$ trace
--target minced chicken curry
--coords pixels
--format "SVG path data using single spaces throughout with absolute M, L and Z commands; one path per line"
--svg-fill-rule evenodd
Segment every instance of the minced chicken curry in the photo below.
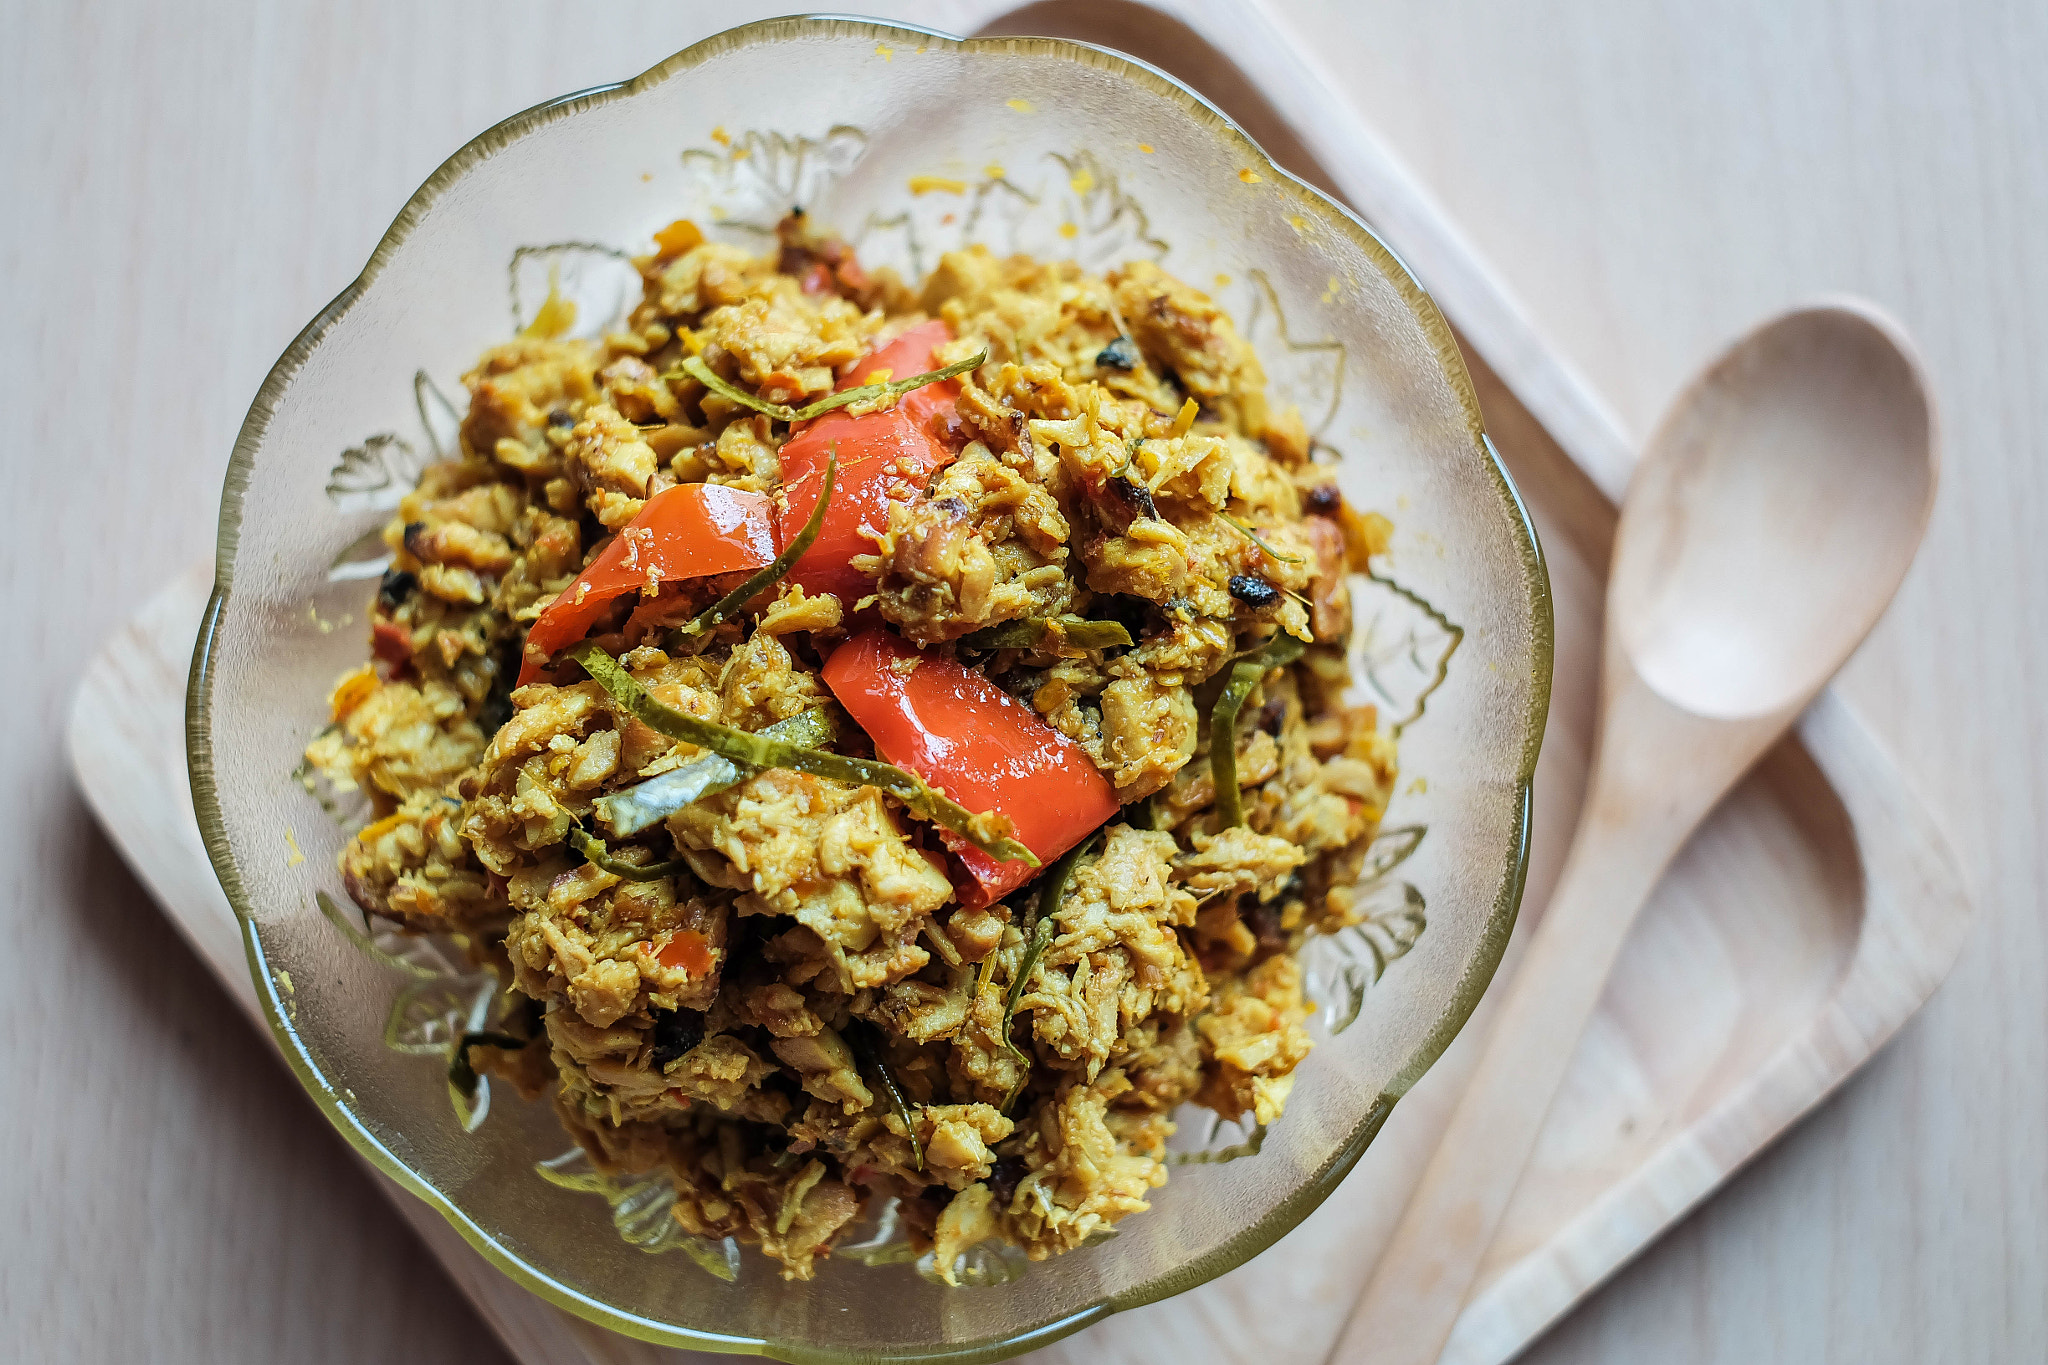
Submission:
M 795 216 L 763 257 L 707 241 L 686 221 L 662 231 L 626 328 L 597 342 L 567 338 L 574 308 L 553 295 L 532 325 L 469 372 L 460 458 L 428 468 L 386 533 L 394 558 L 374 600 L 371 663 L 341 680 L 309 760 L 339 785 L 367 789 L 380 815 L 343 850 L 340 869 L 357 903 L 416 932 L 461 931 L 498 965 L 520 1004 L 456 1060 L 553 1098 L 574 1136 L 605 1170 L 668 1170 L 686 1230 L 753 1243 L 804 1279 L 871 1201 L 888 1195 L 949 1280 L 961 1250 L 996 1237 L 1043 1259 L 1148 1206 L 1177 1107 L 1190 1102 L 1256 1125 L 1277 1120 L 1310 1044 L 1298 949 L 1354 917 L 1353 885 L 1392 788 L 1396 754 L 1370 707 L 1347 706 L 1348 572 L 1385 547 L 1387 522 L 1344 503 L 1294 409 L 1269 409 L 1260 362 L 1214 302 L 1145 261 L 1108 273 L 963 249 L 913 288 Z

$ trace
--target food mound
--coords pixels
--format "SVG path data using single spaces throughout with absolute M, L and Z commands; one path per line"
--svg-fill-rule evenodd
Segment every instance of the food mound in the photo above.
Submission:
M 621 333 L 573 340 L 574 306 L 554 293 L 522 336 L 488 351 L 470 374 L 459 458 L 427 468 L 385 534 L 394 558 L 373 603 L 372 662 L 340 680 L 308 759 L 338 786 L 367 789 L 378 811 L 339 859 L 353 899 L 413 932 L 457 932 L 509 982 L 504 1021 L 459 1043 L 452 1075 L 495 1074 L 530 1097 L 551 1089 L 562 1120 L 603 1170 L 668 1170 L 688 1232 L 748 1241 L 804 1279 L 871 1200 L 886 1198 L 950 1283 L 962 1250 L 997 1237 L 1041 1260 L 1140 1210 L 1165 1179 L 1169 1115 L 1187 1101 L 1256 1125 L 1277 1120 L 1310 1043 L 1298 952 L 1307 936 L 1352 922 L 1355 883 L 1395 779 L 1394 746 L 1369 707 L 1347 706 L 1348 573 L 1385 548 L 1388 523 L 1345 504 L 1294 410 L 1269 410 L 1260 363 L 1214 302 L 1143 260 L 1105 275 L 974 248 L 947 254 L 915 289 L 796 215 L 759 258 L 673 223 L 639 265 L 646 288 Z

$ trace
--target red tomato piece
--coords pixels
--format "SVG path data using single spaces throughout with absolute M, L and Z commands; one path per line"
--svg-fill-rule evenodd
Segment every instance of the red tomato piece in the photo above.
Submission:
M 519 682 L 523 686 L 541 677 L 553 656 L 584 638 L 619 596 L 667 582 L 766 567 L 777 553 L 773 502 L 766 495 L 712 484 L 681 484 L 657 493 L 535 621 L 527 636 Z
M 847 640 L 827 661 L 822 675 L 843 707 L 867 733 L 884 759 L 919 775 L 972 812 L 995 811 L 1012 819 L 1015 836 L 1046 865 L 1110 819 L 1119 809 L 1114 790 L 1084 750 L 1044 722 L 1029 706 L 1010 695 L 981 673 L 944 657 L 924 656 L 887 630 L 873 629 Z M 947 842 L 972 879 L 958 888 L 964 905 L 986 905 L 1028 881 L 1039 871 L 1020 861 L 1001 862 L 949 834 Z M 915 662 L 906 674 L 896 666 Z
M 836 449 L 839 465 L 834 495 L 817 540 L 787 576 L 811 593 L 836 593 L 848 610 L 873 589 L 872 579 L 851 567 L 852 557 L 875 552 L 877 536 L 888 526 L 890 502 L 911 497 L 937 470 L 955 459 L 952 436 L 957 420 L 958 383 L 950 379 L 911 391 L 886 410 L 857 417 L 836 410 L 798 428 L 780 451 L 786 506 L 778 513 L 779 531 L 785 545 L 805 525 L 816 505 L 826 464 Z M 864 383 L 879 369 L 901 380 L 938 368 L 931 350 L 951 338 L 943 321 L 917 325 L 857 363 L 837 387 L 842 390 Z

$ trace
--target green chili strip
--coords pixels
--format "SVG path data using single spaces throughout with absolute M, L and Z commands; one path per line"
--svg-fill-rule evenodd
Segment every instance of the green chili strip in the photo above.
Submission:
M 1016 976 L 1012 981 L 1006 999 L 1002 1027 L 1005 1044 L 1009 1050 L 1028 1066 L 1030 1059 L 1016 1044 L 1010 1032 L 1016 1010 L 1041 957 L 1056 933 L 1056 924 L 1051 916 L 1036 919 Z
M 864 1053 L 895 1112 L 902 1121 L 913 1152 L 915 1169 L 921 1172 L 925 1168 L 922 1145 L 905 1096 L 887 1063 L 883 1058 L 879 1047 L 864 1043 L 859 1049 Z
M 1021 1067 L 1017 1080 L 1005 1097 L 1000 1108 L 1005 1113 L 1021 1092 L 1028 1079 L 1032 1063 L 1031 1057 L 1018 1047 L 1011 1034 L 1016 1009 L 1041 958 L 1056 932 L 1056 923 L 1049 915 L 1038 919 L 1031 933 L 1017 974 L 1012 980 L 1006 999 L 1001 1028 L 1004 1044 L 1019 1060 Z
M 1130 646 L 1134 643 L 1127 629 L 1119 622 L 1094 620 L 1076 615 L 1062 615 L 1054 617 L 1034 617 L 1006 622 L 971 633 L 960 640 L 963 646 L 980 650 L 1049 648 L 1055 652 L 1064 647 L 1087 651 Z
M 820 532 L 834 488 L 837 464 L 836 442 L 825 471 L 820 497 L 803 529 L 772 562 L 685 624 L 670 633 L 670 642 L 686 640 L 715 627 L 737 614 L 745 605 L 784 577 L 816 540 Z
M 1009 818 L 995 812 L 973 813 L 939 793 L 914 774 L 884 762 L 851 757 L 704 720 L 672 708 L 649 696 L 616 660 L 594 642 L 585 641 L 565 656 L 581 665 L 624 710 L 662 735 L 712 750 L 737 763 L 759 768 L 786 768 L 836 780 L 875 787 L 902 801 L 913 813 L 958 834 L 995 859 L 1039 866 L 1039 859 L 1025 846 L 1010 836 Z
M 1078 863 L 1092 845 L 1096 836 L 1091 834 L 1063 856 L 1046 876 L 1038 898 L 1035 919 L 1042 921 L 1051 919 L 1056 913 Z
M 1056 933 L 1055 915 L 1078 863 L 1093 845 L 1096 836 L 1090 835 L 1065 854 L 1045 876 L 1032 915 L 1025 952 L 1007 993 L 1000 1031 L 1005 1045 L 1025 1068 L 1000 1107 L 1007 1112 L 1028 1079 L 1031 1058 L 1017 1046 L 1011 1033 L 1016 1010 L 1040 960 Z
M 731 401 L 779 420 L 792 423 L 806 421 L 838 408 L 872 400 L 892 400 L 925 385 L 950 379 L 978 367 L 987 361 L 990 352 L 985 348 L 974 356 L 936 370 L 901 380 L 867 384 L 834 393 L 802 408 L 766 401 L 735 386 L 717 375 L 700 356 L 689 356 L 680 363 L 684 374 L 705 384 L 708 389 Z
M 480 1078 L 467 1056 L 472 1045 L 486 1045 L 509 1050 L 524 1049 L 530 1040 L 516 1038 L 502 1032 L 482 1031 L 463 1034 L 456 1045 L 448 1067 L 447 1082 L 466 1100 L 473 1100 Z
M 569 845 L 602 871 L 632 882 L 652 882 L 684 871 L 687 865 L 681 860 L 647 864 L 635 864 L 622 861 L 612 856 L 604 843 L 579 827 L 571 826 L 566 837 Z
M 616 837 L 628 837 L 705 798 L 736 785 L 758 771 L 750 765 L 738 764 L 718 753 L 705 753 L 667 772 L 597 799 L 595 804 L 599 817 Z M 817 747 L 833 742 L 836 731 L 829 711 L 821 706 L 765 727 L 759 732 L 798 745 Z
M 1245 824 L 1236 764 L 1236 723 L 1243 703 L 1269 669 L 1286 666 L 1299 658 L 1304 648 L 1302 641 L 1283 632 L 1232 666 L 1227 684 L 1215 704 L 1211 718 L 1211 751 L 1214 804 L 1220 829 Z
M 1298 564 L 1305 562 L 1301 557 L 1280 552 L 1272 546 L 1250 527 L 1229 516 L 1218 513 L 1217 517 L 1254 543 L 1263 552 L 1277 561 Z

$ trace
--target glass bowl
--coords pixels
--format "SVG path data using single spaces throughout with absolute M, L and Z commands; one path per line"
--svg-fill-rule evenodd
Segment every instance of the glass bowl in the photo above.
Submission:
M 626 83 L 572 95 L 508 119 L 457 151 L 404 207 L 359 278 L 309 324 L 266 378 L 238 438 L 222 501 L 216 587 L 196 652 L 188 703 L 192 789 L 210 856 L 242 923 L 253 975 L 279 1041 L 302 1083 L 346 1138 L 516 1280 L 572 1313 L 650 1342 L 809 1360 L 995 1359 L 1214 1278 L 1268 1246 L 1317 1207 L 1466 1019 L 1496 967 L 1518 906 L 1552 653 L 1547 581 L 1533 530 L 1491 445 L 1449 326 L 1397 257 L 1354 216 L 1281 170 L 1202 98 L 1142 62 L 1077 43 L 1025 38 L 969 40 L 853 19 L 788 19 L 752 24 L 700 43 Z M 1219 298 L 1260 352 L 1275 401 L 1298 403 L 1350 500 L 1394 518 L 1394 550 L 1355 582 L 1357 687 L 1402 734 L 1402 779 L 1370 866 L 1366 922 L 1310 945 L 1317 1045 L 1278 1124 L 1250 1133 L 1185 1110 L 1169 1183 L 1103 1242 L 1039 1264 L 984 1245 L 958 1289 L 938 1284 L 881 1210 L 807 1283 L 788 1283 L 758 1253 L 687 1237 L 668 1215 L 665 1179 L 608 1179 L 576 1154 L 548 1106 L 450 1085 L 453 1040 L 497 1009 L 496 979 L 468 968 L 459 945 L 372 930 L 348 904 L 334 859 L 358 813 L 298 768 L 334 679 L 366 658 L 364 616 L 382 548 L 375 533 L 423 463 L 451 448 L 459 377 L 481 350 L 526 322 L 556 279 L 592 335 L 628 306 L 638 281 L 626 258 L 672 218 L 689 216 L 714 236 L 754 244 L 792 204 L 853 240 L 865 262 L 920 274 L 944 248 L 970 240 L 1101 268 L 1143 256 Z

